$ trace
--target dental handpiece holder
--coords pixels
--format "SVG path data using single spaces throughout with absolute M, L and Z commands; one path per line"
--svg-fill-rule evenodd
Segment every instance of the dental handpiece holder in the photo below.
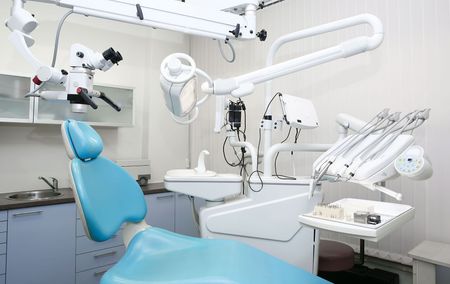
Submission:
M 242 177 L 234 174 L 219 174 L 213 171 L 206 170 L 205 161 L 205 156 L 210 154 L 208 151 L 204 150 L 199 155 L 197 168 L 193 169 L 181 169 L 169 170 L 164 177 L 165 188 L 171 191 L 181 193 L 214 202 L 221 202 L 226 198 L 235 196 L 241 193 L 242 181 Z

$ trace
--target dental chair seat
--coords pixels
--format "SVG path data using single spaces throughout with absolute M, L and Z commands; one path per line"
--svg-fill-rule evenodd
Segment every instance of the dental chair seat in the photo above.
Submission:
M 194 238 L 181 235 L 157 228 L 151 227 L 136 235 L 131 241 L 123 258 L 103 276 L 101 284 L 114 284 L 125 283 L 129 284 L 154 283 L 209 283 L 229 284 L 233 283 L 250 284 L 283 283 L 287 284 L 291 283 L 302 284 L 324 284 L 328 282 L 284 262 L 250 246 L 235 241 L 225 240 L 215 240 Z
M 86 234 L 90 239 L 100 242 L 108 240 L 115 235 L 123 223 L 128 223 L 123 231 L 130 232 L 129 228 L 138 228 L 126 238 L 127 250 L 123 258 L 102 276 L 101 284 L 144 284 L 214 283 L 229 284 L 233 283 L 246 284 L 291 283 L 324 284 L 328 282 L 256 249 L 236 241 L 203 239 L 184 236 L 160 229 L 147 226 L 144 221 L 147 211 L 146 203 L 141 189 L 136 182 L 124 169 L 101 155 L 103 148 L 103 141 L 96 131 L 86 123 L 69 120 L 63 123 L 61 128 L 67 153 L 70 159 L 70 175 L 75 199 Z

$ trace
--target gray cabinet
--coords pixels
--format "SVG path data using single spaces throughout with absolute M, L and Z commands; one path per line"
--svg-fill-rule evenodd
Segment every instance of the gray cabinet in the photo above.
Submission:
M 6 271 L 6 256 L 7 248 L 6 250 L 7 234 L 7 212 L 5 211 L 1 211 L 0 214 L 0 284 L 5 284 L 6 279 L 5 275 Z
M 192 208 L 192 202 L 186 194 L 176 193 L 175 204 L 175 232 L 185 235 L 196 237 L 200 237 L 199 228 L 194 218 L 194 214 Z M 195 198 L 195 206 L 198 213 L 201 207 L 205 206 L 205 201 L 202 199 Z
M 97 242 L 87 239 L 80 219 L 76 217 L 76 207 L 74 203 L 66 204 L 43 206 L 4 211 L 0 211 L 0 284 L 17 284 L 21 283 L 32 284 L 62 283 L 67 284 L 97 284 L 104 273 L 122 257 L 126 250 L 123 244 L 121 230 L 110 240 L 103 242 Z M 162 228 L 182 234 L 193 236 L 199 236 L 197 225 L 194 220 L 190 201 L 187 195 L 170 192 L 166 193 L 145 195 L 148 209 L 146 220 L 150 225 Z M 195 204 L 198 210 L 205 202 L 196 198 Z
M 145 197 L 147 204 L 147 214 L 145 219 L 147 223 L 152 226 L 162 228 L 171 231 L 175 231 L 175 221 L 174 217 L 175 207 L 175 197 L 174 193 L 162 193 L 158 194 L 145 195 Z
M 193 215 L 191 202 L 187 195 L 178 193 L 168 192 L 170 193 L 164 193 L 148 195 L 145 197 L 147 202 L 147 208 L 148 210 L 146 218 L 146 222 L 152 226 L 161 228 L 178 233 L 191 236 L 199 237 L 199 233 L 198 226 L 195 221 Z M 195 203 L 197 211 L 203 206 L 205 205 L 205 201 L 196 198 Z
M 123 244 L 122 235 L 121 237 L 122 231 L 118 231 L 111 239 L 103 242 L 96 242 L 91 240 L 87 237 L 83 228 L 81 219 L 77 216 L 76 235 L 76 248 L 75 252 L 76 256 L 76 284 L 98 284 L 103 274 L 125 254 L 125 248 Z
M 75 283 L 75 259 L 74 255 L 75 247 L 75 204 L 65 204 L 18 209 L 8 211 L 7 256 L 6 283 L 11 284 L 25 283 L 29 284 L 62 283 L 68 284 Z

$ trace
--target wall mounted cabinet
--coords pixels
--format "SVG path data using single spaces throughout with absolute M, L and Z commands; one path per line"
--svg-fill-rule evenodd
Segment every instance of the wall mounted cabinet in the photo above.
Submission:
M 89 107 L 87 113 L 72 113 L 69 101 L 49 101 L 38 98 L 27 98 L 23 97 L 30 91 L 30 77 L 0 74 L 0 122 L 26 123 L 47 124 L 61 124 L 62 120 L 71 119 L 85 121 L 92 125 L 101 126 L 124 127 L 130 127 L 134 125 L 134 92 L 133 88 L 107 85 L 103 84 L 94 86 L 94 89 L 103 92 L 112 100 L 121 107 L 121 111 L 117 112 L 103 101 L 99 99 L 93 99 L 98 105 L 98 109 L 95 110 Z M 45 87 L 41 90 L 62 90 L 55 86 Z
M 0 75 L 0 122 L 33 123 L 33 115 L 34 99 L 23 97 L 30 91 L 30 79 L 24 76 L 4 75 Z

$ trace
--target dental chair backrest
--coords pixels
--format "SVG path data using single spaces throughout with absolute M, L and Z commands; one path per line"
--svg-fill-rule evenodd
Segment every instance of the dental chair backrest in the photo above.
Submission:
M 85 123 L 67 119 L 61 126 L 62 134 L 67 153 L 70 159 L 70 176 L 75 198 L 86 234 L 91 239 L 97 241 L 105 241 L 114 236 L 124 222 L 139 223 L 144 219 L 147 209 L 142 190 L 134 179 L 123 169 L 118 165 L 100 155 L 103 149 L 103 143 L 99 135 L 92 127 Z

